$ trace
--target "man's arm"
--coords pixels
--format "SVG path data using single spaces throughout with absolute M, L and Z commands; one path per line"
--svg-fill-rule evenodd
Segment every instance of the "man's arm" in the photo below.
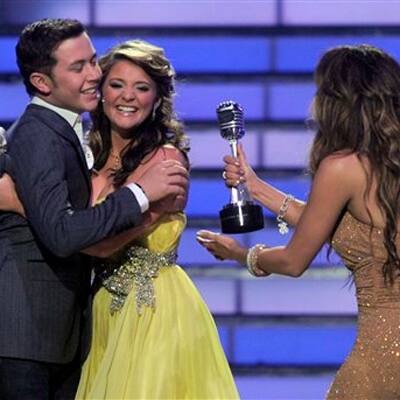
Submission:
M 27 124 L 18 128 L 9 144 L 9 151 L 13 164 L 13 173 L 19 197 L 24 207 L 27 218 L 32 228 L 42 242 L 50 251 L 58 256 L 66 257 L 108 236 L 140 224 L 142 218 L 140 208 L 132 192 L 127 188 L 123 188 L 108 197 L 102 204 L 89 209 L 77 210 L 72 207 L 65 177 L 65 169 L 62 144 L 60 139 L 44 125 L 37 125 Z
M 24 124 L 14 133 L 8 149 L 12 159 L 12 168 L 18 194 L 25 210 L 26 217 L 35 232 L 46 247 L 53 253 L 59 256 L 66 257 L 103 239 L 140 224 L 142 220 L 142 213 L 139 205 L 132 191 L 126 187 L 120 189 L 108 196 L 104 202 L 92 208 L 80 210 L 74 209 L 71 204 L 65 174 L 64 147 L 69 145 L 62 142 L 60 138 L 45 125 L 37 124 Z M 138 180 L 150 202 L 156 201 L 171 195 L 179 195 L 185 191 L 188 184 L 188 173 L 176 160 L 166 160 L 152 168 Z

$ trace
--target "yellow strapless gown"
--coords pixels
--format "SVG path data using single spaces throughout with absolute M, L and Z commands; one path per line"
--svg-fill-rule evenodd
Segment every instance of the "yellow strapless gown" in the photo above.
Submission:
M 93 333 L 91 351 L 84 365 L 76 399 L 237 399 L 239 396 L 228 364 L 221 345 L 213 318 L 199 293 L 185 272 L 177 265 L 161 267 L 157 277 L 153 279 L 155 298 L 155 307 L 143 306 L 139 315 L 137 308 L 135 284 L 129 293 L 122 308 L 118 312 L 110 313 L 112 294 L 103 286 L 95 295 L 93 307 Z M 187 221 L 183 214 L 172 214 L 165 217 L 149 232 L 138 239 L 134 244 L 144 247 L 153 252 L 164 253 L 175 249 Z

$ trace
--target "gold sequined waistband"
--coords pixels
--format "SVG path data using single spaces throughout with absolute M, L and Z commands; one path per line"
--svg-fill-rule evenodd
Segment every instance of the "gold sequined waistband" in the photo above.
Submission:
M 132 246 L 126 252 L 122 261 L 118 263 L 103 263 L 102 266 L 105 270 L 101 273 L 100 277 L 103 285 L 112 296 L 110 308 L 111 313 L 118 311 L 123 307 L 127 297 L 134 286 L 136 290 L 136 309 L 140 315 L 143 306 L 155 307 L 156 298 L 153 283 L 153 279 L 157 277 L 161 268 L 173 265 L 175 264 L 177 257 L 175 250 L 169 252 L 161 253 L 153 252 L 146 248 L 138 246 Z

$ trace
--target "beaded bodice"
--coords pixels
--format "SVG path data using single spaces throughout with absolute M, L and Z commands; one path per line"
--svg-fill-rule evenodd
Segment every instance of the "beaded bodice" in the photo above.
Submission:
M 140 314 L 143 306 L 155 307 L 156 301 L 156 294 L 154 289 L 153 280 L 157 278 L 162 268 L 174 266 L 177 256 L 176 250 L 178 246 L 181 234 L 186 224 L 186 216 L 182 213 L 176 214 L 168 214 L 164 216 L 155 224 L 122 251 L 103 263 L 99 269 L 102 271 L 99 276 L 105 289 L 109 291 L 112 297 L 110 308 L 111 312 L 119 311 L 123 306 L 127 297 L 134 287 L 135 290 L 137 312 Z
M 384 246 L 383 235 L 383 230 L 372 226 L 358 220 L 348 212 L 346 212 L 335 232 L 331 243 L 338 255 L 340 255 L 346 265 L 352 272 L 356 288 L 358 307 L 372 307 L 395 308 L 400 308 L 400 279 L 396 279 L 393 285 L 385 285 L 384 278 L 382 272 L 382 268 L 387 256 L 386 250 Z M 398 248 L 400 244 L 400 241 L 398 241 Z

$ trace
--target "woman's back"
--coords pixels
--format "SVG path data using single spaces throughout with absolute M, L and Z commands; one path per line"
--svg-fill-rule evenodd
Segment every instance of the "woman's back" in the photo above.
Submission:
M 345 156 L 350 177 L 354 184 L 353 195 L 333 235 L 331 242 L 332 246 L 352 273 L 355 286 L 359 313 L 358 320 L 358 333 L 355 345 L 351 353 L 339 371 L 328 395 L 328 399 L 365 399 L 369 398 L 394 399 L 400 391 L 400 278 L 395 278 L 392 284 L 386 281 L 383 272 L 383 266 L 387 258 L 387 253 L 384 243 L 384 230 L 385 222 L 377 203 L 377 180 L 373 177 L 369 195 L 364 194 L 368 186 L 367 177 L 370 168 L 367 159 L 360 160 L 355 154 Z M 395 243 L 400 248 L 400 238 Z
M 346 180 L 351 187 L 351 198 L 347 206 L 347 211 L 358 220 L 374 227 L 383 229 L 385 225 L 385 220 L 377 200 L 377 178 L 372 172 L 369 160 L 364 156 L 359 156 L 355 153 L 339 152 L 328 157 L 334 162 L 342 163 L 346 174 Z M 370 184 L 368 181 L 368 175 L 370 175 Z M 399 178 L 399 186 L 400 184 L 400 176 Z

